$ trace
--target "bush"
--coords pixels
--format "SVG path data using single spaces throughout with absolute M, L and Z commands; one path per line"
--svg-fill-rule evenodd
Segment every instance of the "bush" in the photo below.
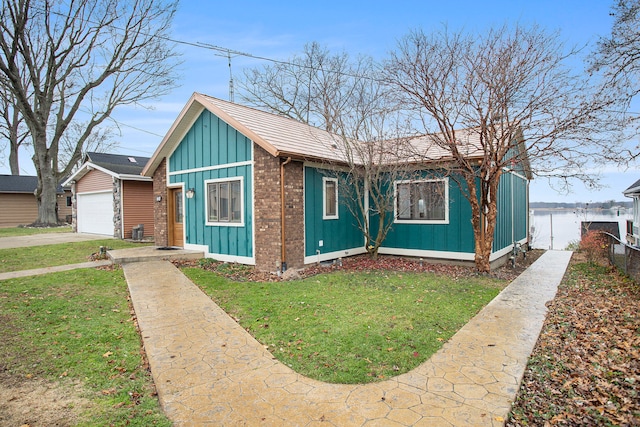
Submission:
M 607 263 L 609 247 L 609 243 L 604 233 L 597 231 L 588 231 L 582 238 L 580 242 L 580 251 L 584 253 L 588 262 L 595 263 Z

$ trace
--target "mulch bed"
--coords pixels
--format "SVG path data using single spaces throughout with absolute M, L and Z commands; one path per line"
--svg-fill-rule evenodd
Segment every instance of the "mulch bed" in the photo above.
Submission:
M 251 267 L 237 264 L 219 262 L 214 260 L 174 261 L 177 266 L 186 266 L 197 267 L 216 272 L 234 281 L 253 282 L 270 282 L 310 277 L 314 275 L 336 271 L 366 271 L 373 272 L 377 271 L 416 272 L 425 272 L 440 274 L 450 277 L 467 277 L 479 274 L 474 267 L 433 263 L 414 258 L 380 255 L 376 261 L 365 255 L 360 255 L 342 259 L 330 264 L 311 265 L 303 269 L 292 271 L 282 276 L 278 276 L 272 273 L 259 271 Z M 509 263 L 492 271 L 489 276 L 508 281 L 513 280 L 538 258 L 545 251 L 539 250 L 528 251 L 526 257 L 519 256 L 514 269 Z

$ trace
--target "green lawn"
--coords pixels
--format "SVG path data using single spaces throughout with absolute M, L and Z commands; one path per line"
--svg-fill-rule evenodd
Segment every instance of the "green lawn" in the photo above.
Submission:
M 90 255 L 99 251 L 100 246 L 105 246 L 110 249 L 121 249 L 135 247 L 139 247 L 142 243 L 134 243 L 116 239 L 92 240 L 91 241 L 28 247 L 22 248 L 0 249 L 0 272 L 6 272 L 24 270 L 69 264 L 87 262 Z
M 486 277 L 451 278 L 440 275 L 428 274 L 340 272 L 320 275 L 297 281 L 263 283 L 233 282 L 215 273 L 197 268 L 185 268 L 184 272 L 280 360 L 301 374 L 323 381 L 338 383 L 364 383 L 380 380 L 409 371 L 425 361 L 465 323 L 500 292 L 507 283 Z
M 42 228 L 32 228 L 20 227 L 4 228 L 0 228 L 0 238 L 5 237 L 21 236 L 37 234 L 49 233 L 53 233 L 72 232 L 71 226 L 60 226 L 62 227 Z
M 129 308 L 127 287 L 121 270 L 109 271 L 84 269 L 73 271 L 4 281 L 0 281 L 0 359 L 5 371 L 0 374 L 17 378 L 46 380 L 68 389 L 68 394 L 79 394 L 90 401 L 89 407 L 81 410 L 78 425 L 95 426 L 127 425 L 134 426 L 167 426 L 171 424 L 163 415 L 154 392 L 151 378 L 143 363 L 140 350 L 140 340 Z

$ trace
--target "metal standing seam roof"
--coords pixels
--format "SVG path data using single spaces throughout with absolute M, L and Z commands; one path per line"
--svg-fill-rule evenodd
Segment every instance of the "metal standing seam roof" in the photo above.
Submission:
M 346 157 L 342 149 L 342 137 L 287 117 L 281 116 L 198 93 L 194 93 L 160 144 L 142 172 L 144 176 L 151 176 L 163 158 L 168 156 L 180 142 L 193 123 L 205 108 L 233 127 L 274 156 L 289 156 L 301 159 L 340 162 L 344 162 Z M 413 137 L 410 141 L 410 152 L 405 156 L 408 160 L 437 161 L 452 158 L 448 151 L 434 143 L 432 134 Z M 457 137 L 465 147 L 463 150 L 469 158 L 484 156 L 478 133 L 470 129 L 456 131 Z M 419 157 L 410 153 L 420 153 Z

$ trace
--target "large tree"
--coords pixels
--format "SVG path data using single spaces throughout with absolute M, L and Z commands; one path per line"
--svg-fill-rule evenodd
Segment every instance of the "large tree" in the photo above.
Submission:
M 28 144 L 28 133 L 24 125 L 23 119 L 12 95 L 5 87 L 0 86 L 0 137 L 6 142 L 9 153 L 8 157 L 9 167 L 12 175 L 20 175 L 19 154 L 20 148 Z
M 443 151 L 451 161 L 449 173 L 461 187 L 471 206 L 475 248 L 475 263 L 478 270 L 489 271 L 497 213 L 498 185 L 504 172 L 516 168 L 542 175 L 553 175 L 565 180 L 574 177 L 592 184 L 594 178 L 586 167 L 617 140 L 610 137 L 616 131 L 612 121 L 601 120 L 613 101 L 596 97 L 591 83 L 584 78 L 584 74 L 574 70 L 566 61 L 576 54 L 565 49 L 557 34 L 550 34 L 537 27 L 504 26 L 481 34 L 455 33 L 444 28 L 431 34 L 418 30 L 411 32 L 401 40 L 385 65 L 386 80 L 396 88 L 396 93 L 403 105 L 415 113 L 420 132 L 427 134 L 431 146 Z M 465 141 L 469 135 L 476 141 L 472 162 Z M 432 151 L 427 147 L 422 152 L 425 157 Z M 535 167 L 529 169 L 529 159 Z
M 334 158 L 323 163 L 326 173 L 338 181 L 340 203 L 348 208 L 365 238 L 365 248 L 374 259 L 393 223 L 392 217 L 394 210 L 394 188 L 388 184 L 390 180 L 407 180 L 416 175 L 405 163 L 408 144 L 406 120 L 399 113 L 398 105 L 394 103 L 371 58 L 361 57 L 354 60 L 345 53 L 334 54 L 314 42 L 306 45 L 302 54 L 296 55 L 288 61 L 245 70 L 244 78 L 240 83 L 243 89 L 242 98 L 246 103 L 276 114 L 283 115 L 325 130 L 331 134 L 334 144 Z
M 69 173 L 80 156 L 87 141 L 118 106 L 137 104 L 167 93 L 173 87 L 175 79 L 174 70 L 176 55 L 166 36 L 174 15 L 176 3 L 159 0 L 71 0 L 64 2 L 53 0 L 11 0 L 4 3 L 0 15 L 0 83 L 12 96 L 29 132 L 34 155 L 33 160 L 38 178 L 36 196 L 38 203 L 38 223 L 44 225 L 57 223 L 55 204 L 57 182 Z M 68 140 L 71 123 L 85 123 L 77 134 L 65 166 L 60 161 L 61 143 Z

